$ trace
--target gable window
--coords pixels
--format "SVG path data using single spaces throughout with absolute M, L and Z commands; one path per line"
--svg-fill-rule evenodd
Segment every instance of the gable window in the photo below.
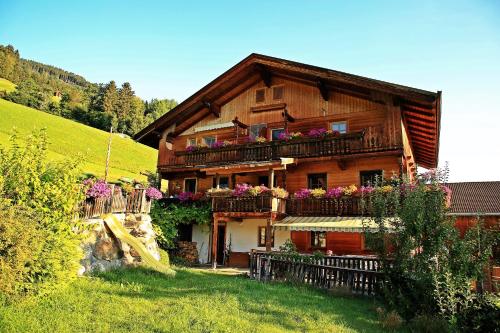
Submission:
M 215 145 L 216 139 L 214 136 L 208 136 L 203 138 L 203 142 L 206 146 L 211 147 L 214 143 Z
M 266 227 L 264 226 L 259 226 L 258 229 L 258 247 L 265 247 L 266 245 L 266 238 L 267 240 L 266 233 Z M 271 246 L 274 247 L 274 230 L 272 230 L 271 233 Z
M 184 181 L 184 192 L 187 192 L 196 193 L 197 189 L 197 179 L 195 178 L 186 178 Z
M 219 188 L 225 189 L 229 188 L 229 177 L 219 177 Z M 217 186 L 217 178 L 215 177 L 213 177 L 213 188 L 216 188 Z
M 281 129 L 272 129 L 271 132 L 271 138 L 273 141 L 278 140 L 280 139 L 280 135 L 285 132 L 284 128 L 279 128 Z
M 342 121 L 340 122 L 333 122 L 331 125 L 332 132 L 333 131 L 337 131 L 342 134 L 348 133 L 347 132 L 347 123 L 346 121 Z
M 196 138 L 188 138 L 187 141 L 187 147 L 192 146 L 196 146 Z
M 274 87 L 273 88 L 273 100 L 279 100 L 283 99 L 284 86 L 276 86 Z
M 311 231 L 311 247 L 314 248 L 326 248 L 326 232 L 322 231 Z
M 378 183 L 381 183 L 383 180 L 383 170 L 370 170 L 368 171 L 361 171 L 360 174 L 360 182 L 361 186 L 366 186 L 371 185 L 369 186 L 374 186 Z
M 258 103 L 263 103 L 265 100 L 265 88 L 261 88 L 263 89 L 257 89 L 255 95 L 255 102 Z
M 318 173 L 314 174 L 309 174 L 308 177 L 308 188 L 311 189 L 321 188 L 326 190 L 327 186 L 327 177 L 326 173 Z
M 255 140 L 255 138 L 259 136 L 263 137 L 267 137 L 267 124 L 254 124 L 256 125 L 251 125 L 249 128 L 249 136 L 250 140 Z

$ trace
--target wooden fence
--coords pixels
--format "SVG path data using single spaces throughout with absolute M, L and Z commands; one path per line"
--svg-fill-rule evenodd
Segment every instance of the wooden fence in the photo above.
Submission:
M 112 191 L 113 195 L 106 198 L 89 198 L 82 202 L 78 210 L 78 217 L 87 219 L 98 217 L 104 214 L 111 213 L 150 213 L 151 201 L 145 196 L 145 189 L 134 189 L 130 194 L 123 196 L 121 192 Z
M 382 274 L 380 271 L 380 262 L 377 258 L 357 256 L 327 256 L 320 258 L 304 255 L 297 258 L 287 258 L 277 253 L 272 253 L 252 252 L 250 255 L 250 277 L 259 281 L 286 281 L 303 283 L 311 285 L 318 288 L 327 289 L 333 289 L 339 287 L 346 287 L 354 294 L 372 295 L 376 293 L 382 278 Z

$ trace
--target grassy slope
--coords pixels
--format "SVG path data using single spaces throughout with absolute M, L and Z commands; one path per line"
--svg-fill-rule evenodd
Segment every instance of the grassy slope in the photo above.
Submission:
M 225 276 L 189 270 L 180 270 L 175 278 L 167 278 L 156 273 L 139 269 L 107 273 L 98 278 L 80 278 L 68 288 L 40 299 L 32 298 L 22 302 L 0 308 L 0 331 L 5 332 L 282 332 L 286 331 L 309 332 L 383 332 L 373 309 L 375 305 L 371 299 L 333 297 L 323 292 L 303 287 L 297 288 L 282 284 L 263 284 L 245 278 Z
M 60 117 L 7 101 L 0 98 L 0 144 L 8 147 L 8 138 L 14 126 L 22 136 L 30 132 L 35 128 L 46 128 L 49 140 L 49 158 L 56 160 L 66 156 L 75 156 L 80 153 L 85 154 L 85 163 L 83 167 L 84 171 L 92 173 L 98 176 L 103 176 L 104 172 L 109 133 Z M 110 165 L 110 179 L 116 179 L 122 176 L 145 179 L 139 173 L 146 170 L 154 171 L 157 154 L 156 150 L 135 142 L 129 138 L 123 138 L 118 135 L 113 135 Z
M 5 91 L 8 93 L 13 91 L 16 89 L 16 85 L 13 83 L 5 79 L 1 78 L 0 79 L 0 91 Z

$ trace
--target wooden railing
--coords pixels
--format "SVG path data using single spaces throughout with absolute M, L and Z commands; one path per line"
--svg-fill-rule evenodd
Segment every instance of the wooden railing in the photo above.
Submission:
M 98 217 L 104 214 L 111 213 L 150 213 L 151 201 L 145 197 L 145 189 L 136 189 L 126 196 L 124 196 L 120 193 L 115 193 L 111 196 L 106 198 L 88 198 L 84 201 L 81 204 L 78 211 L 78 217 L 86 219 Z
M 229 196 L 212 197 L 212 211 L 215 212 L 272 212 L 285 213 L 285 199 L 278 198 L 268 195 L 260 195 L 256 196 L 229 197 Z
M 286 214 L 294 216 L 357 216 L 364 215 L 368 210 L 362 203 L 360 197 L 350 197 L 348 198 L 309 198 L 301 199 L 291 198 L 287 200 L 286 207 Z
M 398 149 L 402 146 L 393 142 L 394 140 L 381 135 L 377 135 L 378 132 L 371 128 L 367 129 L 369 130 L 353 133 L 343 134 L 337 137 L 304 138 L 286 141 L 281 140 L 261 143 L 252 143 L 240 144 L 219 148 L 204 148 L 194 151 L 177 151 L 173 157 L 169 158 L 163 166 L 175 166 L 222 165 L 240 162 L 257 161 L 271 161 L 286 157 L 295 158 L 321 157 L 332 156 L 340 156 L 360 153 L 375 152 Z
M 348 288 L 352 293 L 370 295 L 375 294 L 382 279 L 382 274 L 380 271 L 380 263 L 378 259 L 369 257 L 352 256 L 340 257 L 326 257 L 319 259 L 311 260 L 305 256 L 299 260 L 286 257 L 280 254 L 252 252 L 250 255 L 250 277 L 259 281 L 284 281 L 304 283 L 323 289 L 330 289 L 340 287 Z

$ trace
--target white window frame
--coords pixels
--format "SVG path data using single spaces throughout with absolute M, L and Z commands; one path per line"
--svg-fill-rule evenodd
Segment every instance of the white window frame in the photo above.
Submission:
M 186 180 L 195 180 L 195 191 L 191 193 L 196 193 L 198 190 L 198 179 L 195 177 L 190 177 L 188 178 L 184 178 L 183 183 L 183 189 L 185 193 L 186 191 Z
M 348 122 L 346 121 L 334 121 L 336 122 L 332 122 L 330 125 L 331 130 L 335 130 L 333 129 L 334 125 L 341 124 L 345 124 L 345 132 L 338 131 L 342 134 L 344 134 L 348 132 Z

